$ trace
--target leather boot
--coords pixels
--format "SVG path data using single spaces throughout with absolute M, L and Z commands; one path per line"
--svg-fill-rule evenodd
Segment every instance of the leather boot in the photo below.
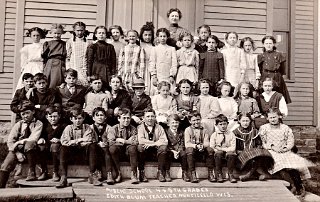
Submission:
M 62 175 L 60 181 L 58 185 L 56 185 L 56 188 L 63 188 L 68 186 L 67 178 L 64 174 L 63 177 Z
M 186 182 L 190 182 L 190 180 L 189 175 L 187 171 L 183 170 L 182 173 L 182 179 Z
M 89 184 L 93 184 L 93 179 L 94 173 L 89 173 L 88 182 Z
M 159 182 L 165 182 L 166 180 L 163 173 L 165 173 L 163 171 L 159 170 L 158 171 L 158 178 Z
M 197 183 L 200 181 L 197 179 L 196 172 L 195 171 L 191 171 L 191 183 Z
M 103 183 L 99 181 L 98 176 L 97 170 L 94 174 L 93 172 L 93 185 L 96 186 L 102 186 Z
M 120 169 L 118 172 L 118 175 L 115 180 L 116 183 L 120 183 L 122 179 Z
M 215 176 L 213 174 L 213 170 L 208 170 L 208 181 L 211 182 L 217 182 L 217 180 Z
M 34 168 L 30 168 L 28 172 L 28 174 L 26 180 L 27 181 L 33 181 L 37 180 L 35 172 L 35 169 Z
M 0 170 L 0 188 L 5 188 L 8 180 L 9 179 L 9 175 L 10 173 L 8 171 Z
M 232 173 L 228 173 L 230 183 L 231 182 L 232 183 L 236 183 L 237 181 L 234 177 Z
M 217 182 L 221 183 L 224 182 L 223 178 L 222 173 L 217 173 Z
M 139 178 L 140 182 L 148 182 L 148 180 L 145 175 L 145 171 L 144 170 L 140 170 L 139 173 Z
M 58 173 L 57 172 L 53 172 L 52 177 L 52 181 L 54 182 L 58 182 L 60 179 L 60 177 Z
M 39 177 L 37 178 L 39 181 L 43 181 L 48 179 L 48 174 L 47 170 L 43 170 Z
M 166 182 L 171 182 L 172 180 L 170 174 L 170 170 L 166 170 L 165 173 L 165 178 Z
M 138 184 L 139 182 L 138 178 L 137 177 L 137 171 L 132 171 L 131 174 L 131 184 Z
M 17 180 L 18 180 L 22 178 L 22 164 L 21 163 L 17 163 L 16 168 L 15 166 L 15 170 L 14 179 Z
M 112 172 L 107 172 L 107 180 L 106 181 L 108 185 L 113 185 L 114 184 L 113 175 L 112 177 Z

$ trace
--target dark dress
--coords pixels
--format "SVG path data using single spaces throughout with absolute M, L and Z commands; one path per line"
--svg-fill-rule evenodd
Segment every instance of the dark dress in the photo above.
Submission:
M 46 41 L 43 45 L 43 50 L 42 57 L 44 60 L 45 65 L 44 68 L 44 74 L 47 76 L 48 80 L 48 87 L 50 88 L 54 88 L 60 85 L 64 80 L 64 75 L 66 68 L 66 58 L 67 54 L 66 47 L 66 42 L 61 40 L 53 40 L 51 41 Z
M 113 45 L 109 44 L 104 41 L 97 41 L 97 42 L 88 46 L 86 55 L 87 55 L 88 68 L 87 72 L 87 76 L 98 75 L 102 78 L 102 80 L 106 85 L 110 80 L 111 76 L 116 73 L 116 54 Z
M 215 51 L 213 52 L 209 51 L 211 52 L 205 52 L 200 54 L 199 74 L 199 79 L 203 78 L 207 79 L 214 85 L 219 81 L 225 77 L 225 72 L 223 54 L 219 52 Z
M 257 99 L 258 105 L 262 114 L 262 115 L 266 115 L 267 111 L 271 108 L 278 108 L 279 110 L 279 104 L 282 97 L 282 94 L 277 92 L 274 92 L 274 93 L 271 97 L 269 101 L 270 102 L 266 102 L 262 94 L 261 93 Z
M 259 55 L 258 56 L 258 63 L 261 74 L 261 79 L 259 80 L 263 81 L 267 77 L 271 78 L 276 82 L 276 86 L 274 86 L 274 90 L 280 93 L 284 96 L 285 99 L 287 104 L 291 103 L 291 99 L 285 82 L 283 78 L 283 75 L 285 75 L 285 66 L 286 58 L 284 54 L 279 52 L 273 51 L 265 51 L 265 52 Z

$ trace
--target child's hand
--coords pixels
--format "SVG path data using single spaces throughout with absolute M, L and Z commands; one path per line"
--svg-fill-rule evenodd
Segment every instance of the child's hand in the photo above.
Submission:
M 107 147 L 106 146 L 106 144 L 105 143 L 100 141 L 98 144 L 101 148 Z
M 77 144 L 77 141 L 75 140 L 70 140 L 68 144 L 66 145 L 69 146 L 73 146 Z
M 117 116 L 119 112 L 119 107 L 116 107 L 114 110 L 114 115 Z
M 47 142 L 42 138 L 40 138 L 37 143 L 38 145 L 45 144 Z
M 183 45 L 181 41 L 177 41 L 176 43 L 177 47 L 182 47 Z
M 66 85 L 66 83 L 62 83 L 59 87 L 59 88 L 64 89 Z
M 55 143 L 56 143 L 60 142 L 60 140 L 56 138 L 52 138 L 50 141 L 50 142 Z
M 156 76 L 154 75 L 152 78 L 152 84 L 155 86 L 157 86 L 158 82 L 158 80 Z
M 116 142 L 122 144 L 124 144 L 125 143 L 125 139 L 121 138 L 116 138 Z

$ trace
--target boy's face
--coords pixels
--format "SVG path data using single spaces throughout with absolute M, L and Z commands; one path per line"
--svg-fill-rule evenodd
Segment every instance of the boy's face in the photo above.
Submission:
M 129 126 L 131 121 L 131 117 L 129 113 L 127 114 L 122 114 L 118 119 L 120 126 L 125 127 Z
M 195 128 L 199 128 L 201 124 L 201 117 L 199 116 L 194 116 L 192 117 L 191 117 L 190 121 L 191 125 Z
M 119 89 L 121 85 L 121 80 L 120 82 L 119 78 L 112 78 L 110 83 L 112 84 L 110 84 L 112 89 L 113 90 L 115 91 Z
M 154 118 L 156 118 L 154 113 L 152 112 L 146 112 L 144 115 L 144 121 L 146 125 L 150 126 L 154 126 L 156 119 Z
M 23 84 L 26 89 L 29 89 L 33 87 L 34 86 L 34 82 L 32 78 L 28 78 L 28 79 L 23 80 Z
M 22 118 L 23 121 L 26 122 L 31 122 L 34 117 L 34 112 L 35 114 L 34 110 L 26 110 L 20 113 L 20 114 Z
M 57 125 L 59 121 L 60 117 L 59 113 L 57 112 L 53 112 L 53 113 L 46 115 L 46 117 L 48 121 L 51 125 Z
M 71 120 L 73 124 L 75 127 L 79 127 L 83 124 L 84 120 L 84 116 L 83 118 L 82 115 L 79 115 L 75 117 L 71 117 Z
M 226 122 L 219 122 L 217 125 L 218 129 L 222 132 L 225 132 L 227 129 L 228 123 Z
M 106 118 L 105 114 L 101 111 L 98 111 L 98 112 L 94 114 L 93 119 L 95 123 L 100 125 L 105 123 L 106 119 Z
M 142 87 L 135 87 L 134 90 L 136 96 L 140 97 L 144 92 L 144 88 Z
M 179 126 L 179 121 L 173 120 L 175 119 L 170 119 L 168 124 L 170 129 L 173 130 L 177 130 Z
M 69 74 L 68 74 L 65 79 L 65 83 L 66 82 L 68 86 L 75 86 L 76 82 L 77 82 L 77 78 L 72 76 Z
M 39 80 L 35 82 L 35 86 L 39 92 L 45 92 L 47 88 L 47 81 L 43 79 L 41 80 Z
M 102 82 L 100 78 L 99 80 L 95 80 L 91 82 L 91 86 L 94 91 L 99 92 L 102 88 Z
M 269 122 L 271 125 L 275 125 L 279 124 L 279 120 L 280 116 L 276 113 L 275 113 L 271 112 L 273 113 L 268 113 L 267 116 L 267 118 Z

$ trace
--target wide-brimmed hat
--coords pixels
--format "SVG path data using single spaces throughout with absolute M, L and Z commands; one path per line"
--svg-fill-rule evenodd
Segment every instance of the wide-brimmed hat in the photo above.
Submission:
M 138 79 L 133 79 L 132 88 L 142 88 L 146 87 L 144 80 L 141 78 L 136 78 Z

